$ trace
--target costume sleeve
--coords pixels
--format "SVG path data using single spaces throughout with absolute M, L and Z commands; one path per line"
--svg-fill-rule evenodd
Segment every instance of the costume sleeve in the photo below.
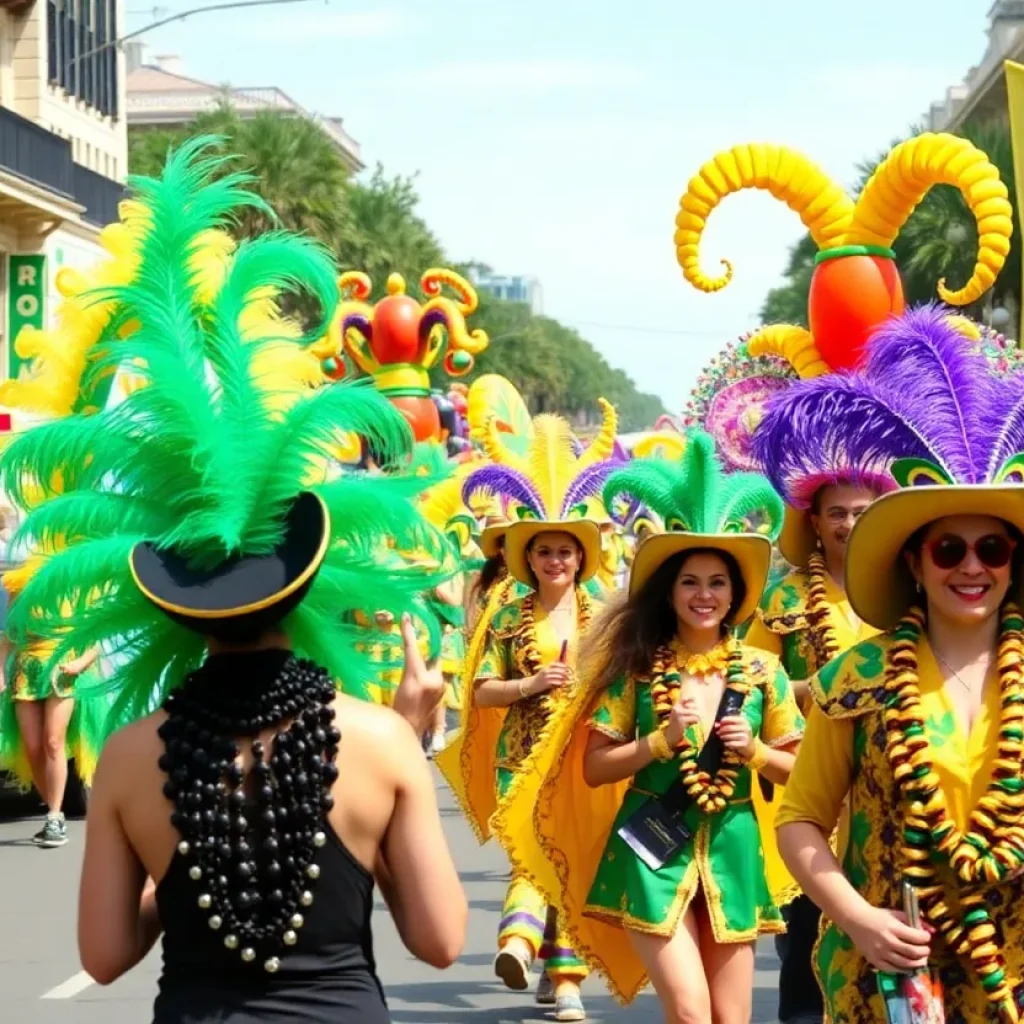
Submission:
M 623 677 L 610 685 L 598 701 L 589 721 L 590 728 L 620 742 L 626 742 L 635 738 L 636 728 L 636 684 L 632 678 Z
M 507 643 L 496 636 L 492 628 L 488 628 L 484 647 L 475 676 L 475 683 L 487 679 L 497 679 L 506 680 L 511 678 L 510 668 L 509 647 Z
M 780 666 L 766 683 L 764 690 L 764 713 L 761 730 L 761 739 L 772 748 L 784 747 L 802 738 L 805 728 L 805 720 L 798 707 L 790 681 Z
M 768 628 L 759 612 L 754 618 L 744 638 L 745 644 L 768 652 L 781 659 L 783 652 L 783 646 L 782 637 Z
M 815 704 L 810 711 L 806 732 L 801 744 L 775 820 L 776 827 L 795 822 L 810 822 L 819 827 L 824 834 L 830 835 L 838 822 L 842 806 L 851 784 L 853 773 L 853 719 L 829 719 Z

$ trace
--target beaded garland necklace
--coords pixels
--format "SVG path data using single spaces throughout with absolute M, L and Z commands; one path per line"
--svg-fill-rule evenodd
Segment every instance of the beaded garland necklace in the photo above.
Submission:
M 267 973 L 279 971 L 281 947 L 295 946 L 304 921 L 302 910 L 313 904 L 312 885 L 321 873 L 314 856 L 326 842 L 324 818 L 334 803 L 329 789 L 339 774 L 335 761 L 341 734 L 333 724 L 335 687 L 328 673 L 309 661 L 300 661 L 286 652 L 261 652 L 258 659 L 250 655 L 213 656 L 163 703 L 168 716 L 157 730 L 166 747 L 158 766 L 168 776 L 163 795 L 175 805 L 170 821 L 181 836 L 177 852 L 191 864 L 187 874 L 199 886 L 198 907 L 208 913 L 208 927 L 224 933 L 223 946 L 237 951 L 246 964 L 261 958 Z M 247 798 L 234 735 L 251 738 L 290 719 L 290 727 L 277 733 L 269 759 L 260 740 L 251 739 L 255 798 Z M 234 678 L 223 679 L 227 669 Z
M 828 571 L 824 557 L 816 552 L 809 557 L 807 565 L 808 595 L 807 600 L 808 618 L 821 662 L 818 668 L 822 667 L 841 653 L 841 648 L 830 620 L 830 608 L 826 596 L 826 575 Z
M 521 628 L 520 635 L 523 639 L 522 658 L 527 672 L 531 675 L 538 673 L 544 666 L 537 637 L 537 629 L 535 613 L 536 593 L 532 592 L 523 598 L 521 609 Z M 582 636 L 591 621 L 593 610 L 593 602 L 588 592 L 583 587 L 576 587 L 577 613 L 577 635 Z M 542 695 L 542 705 L 549 714 L 555 707 L 561 691 L 556 689 Z
M 725 750 L 717 772 L 713 778 L 697 766 L 699 752 L 686 736 L 678 747 L 680 761 L 679 770 L 687 792 L 703 813 L 710 815 L 724 810 L 733 794 L 742 761 L 734 751 Z M 658 648 L 652 666 L 650 688 L 655 714 L 664 727 L 679 696 L 681 677 L 674 648 L 670 643 Z M 736 639 L 726 641 L 728 648 L 728 665 L 726 671 L 726 688 L 735 690 L 745 697 L 752 688 L 743 667 L 741 646 Z
M 998 883 L 1024 865 L 1024 781 L 1020 775 L 1024 746 L 1024 620 L 1016 606 L 1008 602 L 1002 611 L 997 659 L 1001 701 L 998 750 L 988 788 L 973 811 L 965 833 L 953 821 L 933 766 L 933 755 L 926 734 L 918 677 L 918 647 L 926 616 L 920 608 L 912 609 L 895 630 L 893 643 L 886 656 L 884 687 L 886 692 L 884 718 L 887 739 L 886 754 L 905 803 L 902 853 L 906 877 L 918 888 L 922 913 L 958 956 L 968 956 L 989 1001 L 1007 1021 L 1018 1019 L 1004 961 L 980 886 Z M 936 858 L 947 864 L 959 880 L 976 888 L 957 894 L 963 917 L 958 921 L 949 905 L 936 870 Z

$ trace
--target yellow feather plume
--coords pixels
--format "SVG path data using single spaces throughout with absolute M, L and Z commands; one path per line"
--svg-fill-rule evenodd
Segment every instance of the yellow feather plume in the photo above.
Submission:
M 582 455 L 579 461 L 579 469 L 609 459 L 613 453 L 618 424 L 617 412 L 613 405 L 602 397 L 597 400 L 598 404 L 602 411 L 602 426 L 591 444 Z
M 543 501 L 549 517 L 555 519 L 559 517 L 560 507 L 569 485 L 578 472 L 579 467 L 573 445 L 574 437 L 569 423 L 559 415 L 541 414 L 534 418 L 534 435 L 531 441 L 528 455 L 529 475 Z

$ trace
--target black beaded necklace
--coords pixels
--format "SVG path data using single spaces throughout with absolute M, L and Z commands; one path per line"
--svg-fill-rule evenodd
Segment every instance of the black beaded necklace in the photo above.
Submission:
M 210 929 L 224 932 L 224 945 L 248 963 L 261 958 L 266 972 L 279 970 L 282 947 L 295 945 L 304 922 L 302 910 L 313 904 L 312 887 L 320 873 L 315 851 L 326 843 L 324 817 L 334 803 L 330 790 L 339 773 L 334 763 L 341 734 L 333 724 L 335 688 L 327 673 L 311 662 L 298 660 L 284 649 L 263 652 L 213 655 L 163 703 L 168 716 L 158 731 L 166 747 L 158 765 L 168 777 L 163 793 L 176 807 L 170 819 L 181 836 L 177 852 L 189 861 L 189 877 L 199 884 L 198 907 L 207 912 Z M 277 733 L 269 760 L 259 739 L 251 740 L 254 798 L 246 796 L 236 737 L 251 738 L 290 719 L 291 725 Z

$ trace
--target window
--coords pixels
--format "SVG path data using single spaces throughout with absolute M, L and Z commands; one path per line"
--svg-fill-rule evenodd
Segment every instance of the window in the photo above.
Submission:
M 114 118 L 118 116 L 117 49 L 113 44 L 117 37 L 116 0 L 47 0 L 47 66 L 49 82 L 103 114 Z

